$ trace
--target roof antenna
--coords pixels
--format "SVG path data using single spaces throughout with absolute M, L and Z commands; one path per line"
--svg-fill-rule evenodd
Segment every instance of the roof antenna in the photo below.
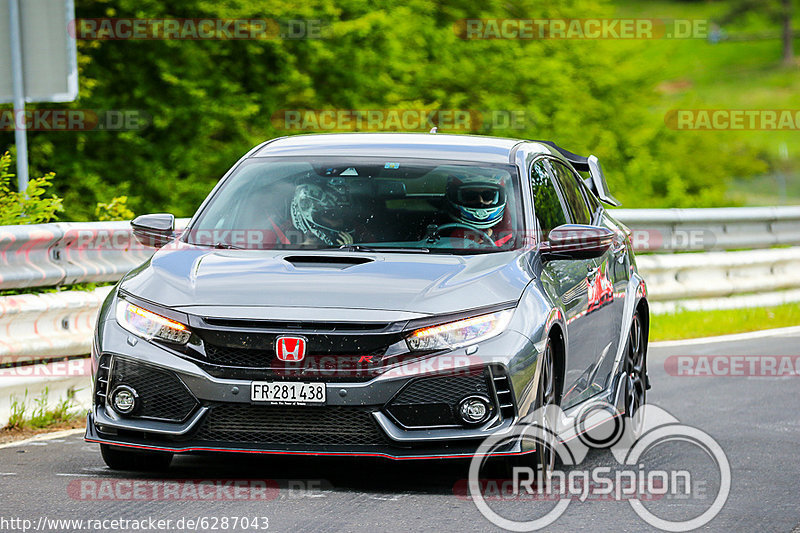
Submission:
M 431 134 L 436 134 L 438 131 L 438 127 L 434 127 L 428 132 Z

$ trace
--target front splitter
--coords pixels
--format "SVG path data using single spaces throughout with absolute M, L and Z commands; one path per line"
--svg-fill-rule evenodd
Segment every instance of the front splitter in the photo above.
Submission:
M 464 459 L 471 459 L 476 451 L 479 443 L 456 445 L 448 442 L 445 448 L 426 447 L 402 448 L 372 446 L 356 447 L 344 450 L 338 447 L 324 446 L 303 449 L 294 447 L 290 448 L 275 447 L 265 448 L 258 445 L 235 445 L 187 441 L 178 442 L 156 441 L 130 436 L 121 437 L 102 434 L 98 432 L 90 412 L 87 418 L 85 441 L 147 451 L 156 451 L 180 454 L 231 453 L 259 454 L 293 456 L 362 457 L 370 457 L 397 460 Z M 520 451 L 518 443 L 515 449 L 493 452 L 492 457 L 517 456 L 533 453 L 535 450 Z

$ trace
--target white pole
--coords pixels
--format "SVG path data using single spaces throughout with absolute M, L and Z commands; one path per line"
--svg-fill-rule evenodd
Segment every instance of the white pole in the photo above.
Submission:
M 8 0 L 9 10 L 9 32 L 11 56 L 13 91 L 14 122 L 15 126 L 16 160 L 18 188 L 22 194 L 26 191 L 28 183 L 28 161 L 26 127 L 22 58 L 19 7 L 18 0 Z

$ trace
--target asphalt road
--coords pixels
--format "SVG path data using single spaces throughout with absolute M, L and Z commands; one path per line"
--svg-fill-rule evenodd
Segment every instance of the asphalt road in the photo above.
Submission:
M 97 524 L 58 524 L 52 520 L 108 520 L 102 528 L 115 531 L 150 530 L 161 520 L 165 530 L 255 531 L 254 524 L 277 531 L 495 531 L 499 528 L 481 515 L 472 501 L 453 491 L 465 478 L 466 462 L 401 462 L 241 456 L 177 458 L 167 476 L 113 473 L 103 465 L 97 445 L 85 444 L 79 434 L 61 438 L 0 448 L 0 531 L 20 531 L 26 525 L 32 530 L 69 531 L 96 529 Z M 649 365 L 653 385 L 648 400 L 687 424 L 708 433 L 720 444 L 730 462 L 732 473 L 730 496 L 719 514 L 703 529 L 717 531 L 794 531 L 800 523 L 800 378 L 794 377 L 689 377 L 672 375 L 677 365 L 671 355 L 743 355 L 800 356 L 800 331 L 766 338 L 650 348 Z M 572 502 L 561 517 L 547 529 L 551 531 L 591 530 L 597 532 L 656 530 L 637 515 L 627 501 L 590 499 Z M 669 520 L 697 516 L 711 504 L 718 483 L 710 473 L 707 480 L 689 499 L 663 498 L 653 503 L 652 512 Z M 708 458 L 689 445 L 677 445 L 672 449 L 655 452 L 647 459 L 665 467 L 701 469 Z M 505 517 L 539 518 L 543 503 L 513 497 L 490 505 Z M 613 467 L 617 462 L 608 450 L 592 451 L 577 468 Z M 224 486 L 225 480 L 264 479 L 264 484 L 249 482 L 249 499 L 241 500 Z M 222 489 L 192 491 L 199 482 L 223 484 Z M 114 519 L 154 521 L 113 523 Z M 196 524 L 186 521 L 209 518 Z

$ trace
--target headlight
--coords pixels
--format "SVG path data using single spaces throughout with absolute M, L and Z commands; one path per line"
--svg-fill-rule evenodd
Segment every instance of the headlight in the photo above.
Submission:
M 132 333 L 150 340 L 154 338 L 177 344 L 186 344 L 192 334 L 185 325 L 135 305 L 121 298 L 117 303 L 116 312 L 116 320 L 123 328 Z
M 419 329 L 415 331 L 406 339 L 409 349 L 413 351 L 448 349 L 455 348 L 485 340 L 500 334 L 507 327 L 513 313 L 513 309 L 509 309 L 479 316 L 460 320 L 445 324 Z

